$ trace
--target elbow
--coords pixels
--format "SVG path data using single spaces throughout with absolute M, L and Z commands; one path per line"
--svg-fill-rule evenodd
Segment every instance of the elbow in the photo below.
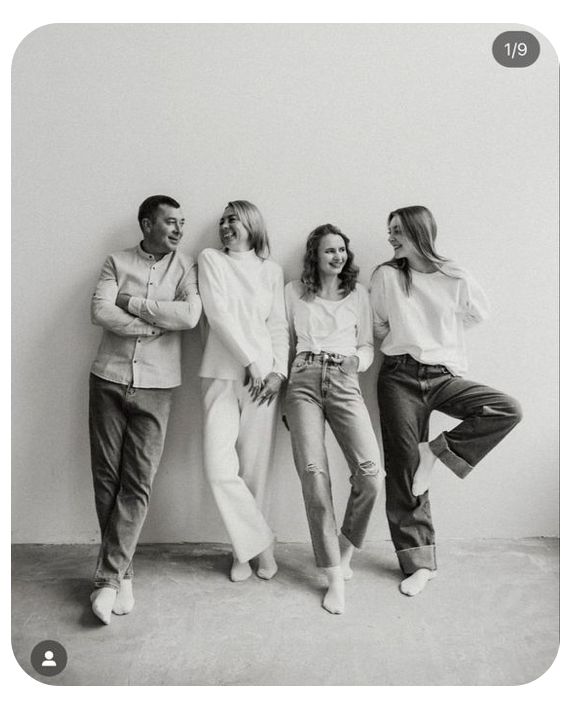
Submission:
M 201 307 L 197 308 L 192 308 L 189 312 L 185 320 L 184 327 L 183 329 L 188 330 L 195 328 L 198 323 L 200 319 L 201 313 Z
M 103 309 L 99 302 L 92 301 L 90 315 L 91 323 L 96 326 L 104 327 L 104 320 Z

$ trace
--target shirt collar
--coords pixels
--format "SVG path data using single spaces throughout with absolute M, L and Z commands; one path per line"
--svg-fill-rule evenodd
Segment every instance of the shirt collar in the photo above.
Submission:
M 257 257 L 256 253 L 254 249 L 247 251 L 239 252 L 241 251 L 234 251 L 227 249 L 226 253 L 229 257 L 240 260 L 252 260 Z
M 150 262 L 156 262 L 154 255 L 150 254 L 143 249 L 140 242 L 138 245 L 136 250 L 138 255 L 142 258 Z M 170 253 L 165 254 L 162 258 L 158 260 L 159 263 L 172 256 L 172 252 L 168 252 Z

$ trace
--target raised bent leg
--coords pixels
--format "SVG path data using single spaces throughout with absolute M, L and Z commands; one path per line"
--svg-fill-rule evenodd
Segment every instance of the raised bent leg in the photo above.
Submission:
M 443 432 L 429 443 L 431 451 L 438 458 L 460 478 L 464 478 L 482 458 L 498 444 L 519 422 L 522 416 L 520 404 L 510 396 L 486 386 L 458 377 L 453 377 L 432 392 L 430 402 L 432 408 L 463 421 L 450 431 Z

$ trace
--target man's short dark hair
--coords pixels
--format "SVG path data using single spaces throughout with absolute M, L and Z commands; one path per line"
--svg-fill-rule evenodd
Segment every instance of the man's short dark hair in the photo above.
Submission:
M 138 221 L 141 228 L 142 226 L 142 220 L 146 218 L 154 221 L 159 205 L 166 205 L 175 208 L 180 208 L 180 204 L 171 197 L 163 195 L 155 195 L 147 198 L 143 201 L 139 208 L 138 215 Z

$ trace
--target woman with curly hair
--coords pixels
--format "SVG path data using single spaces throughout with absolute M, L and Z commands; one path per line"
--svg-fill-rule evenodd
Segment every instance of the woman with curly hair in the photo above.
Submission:
M 377 267 L 370 282 L 375 335 L 380 339 L 384 358 L 378 377 L 378 397 L 386 471 L 386 511 L 392 538 L 405 579 L 400 583 L 400 591 L 409 597 L 418 594 L 436 573 L 435 539 L 428 494 L 432 470 L 438 459 L 460 478 L 466 477 L 484 456 L 504 438 L 521 419 L 520 404 L 508 395 L 464 378 L 467 365 L 463 330 L 485 319 L 488 311 L 487 299 L 482 289 L 468 272 L 435 251 L 437 227 L 431 212 L 422 205 L 393 210 L 388 217 L 388 239 L 395 257 Z M 459 424 L 429 441 L 429 418 L 433 410 L 461 420 Z
M 352 576 L 350 564 L 354 549 L 362 546 L 369 520 L 382 478 L 379 449 L 359 385 L 358 373 L 367 370 L 373 359 L 372 319 L 367 290 L 357 282 L 358 268 L 354 264 L 354 256 L 349 247 L 349 239 L 334 225 L 326 224 L 316 228 L 308 237 L 301 280 L 288 283 L 285 289 L 286 308 L 296 354 L 290 373 L 286 402 L 286 417 L 291 434 L 294 460 L 300 479 L 316 563 L 325 573 L 328 585 L 322 604 L 329 613 L 338 614 L 344 612 L 344 581 Z M 332 497 L 330 475 L 325 447 L 325 422 L 329 423 L 349 465 L 351 489 L 340 537 L 337 533 Z

